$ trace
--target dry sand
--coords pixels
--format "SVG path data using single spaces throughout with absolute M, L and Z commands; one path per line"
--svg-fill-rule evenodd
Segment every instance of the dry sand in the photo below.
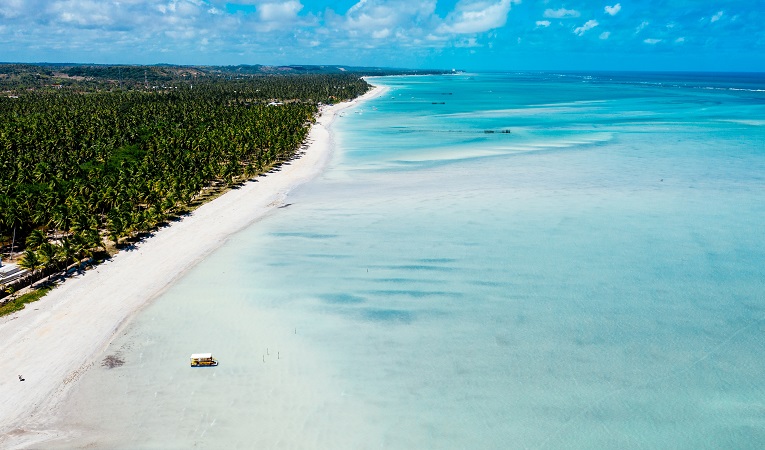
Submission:
M 282 166 L 279 171 L 257 179 L 202 206 L 179 222 L 160 230 L 152 237 L 131 250 L 121 252 L 107 262 L 59 286 L 38 302 L 30 304 L 23 310 L 0 319 L 0 448 L 24 448 L 36 445 L 59 434 L 51 427 L 56 419 L 56 411 L 71 388 L 118 333 L 139 310 L 166 289 L 179 277 L 222 244 L 229 236 L 263 217 L 280 205 L 292 189 L 318 175 L 326 165 L 333 151 L 329 127 L 340 111 L 356 103 L 383 94 L 383 88 L 376 88 L 354 101 L 326 107 L 311 130 L 308 140 L 309 146 L 302 157 Z

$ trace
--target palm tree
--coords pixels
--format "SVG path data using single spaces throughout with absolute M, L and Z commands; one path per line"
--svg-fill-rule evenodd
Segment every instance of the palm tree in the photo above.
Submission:
M 46 234 L 39 229 L 35 229 L 30 232 L 26 239 L 26 243 L 27 247 L 33 250 L 37 250 L 41 245 L 48 242 L 48 238 Z
M 69 215 L 69 211 L 65 204 L 60 204 L 55 206 L 52 212 L 50 223 L 57 230 L 62 233 L 68 231 Z
M 44 269 L 49 270 L 50 268 L 57 267 L 60 260 L 58 246 L 48 242 L 41 244 L 37 252 L 38 258 L 42 264 Z M 53 273 L 49 273 L 49 281 L 50 279 L 50 275 Z
M 0 229 L 5 227 L 8 231 L 12 231 L 12 236 L 10 254 L 10 258 L 12 258 L 15 244 L 16 234 L 16 229 L 23 224 L 22 218 L 19 212 L 17 203 L 11 198 L 4 195 L 0 195 L 0 212 L 2 212 L 0 219 Z
M 77 253 L 77 256 L 81 262 L 81 260 L 86 257 L 90 258 L 93 254 L 90 247 L 91 243 L 85 235 L 79 233 L 74 235 L 73 235 L 71 239 L 74 247 Z
M 61 243 L 57 248 L 58 255 L 58 259 L 63 259 L 65 263 L 65 268 L 69 267 L 69 261 L 74 259 L 80 251 L 77 245 L 75 240 L 68 237 L 63 237 Z
M 113 214 L 109 219 L 107 226 L 108 231 L 110 239 L 114 241 L 115 246 L 118 245 L 118 240 L 123 234 L 125 230 L 125 224 L 119 216 L 118 214 Z
M 10 237 L 13 250 L 16 234 L 24 238 L 31 229 L 53 226 L 61 235 L 84 234 L 89 230 L 108 229 L 110 238 L 117 240 L 128 232 L 151 227 L 171 212 L 183 209 L 203 188 L 219 182 L 234 182 L 244 176 L 250 177 L 280 161 L 290 158 L 303 142 L 317 108 L 316 101 L 328 102 L 353 97 L 367 91 L 368 85 L 356 75 L 336 74 L 293 77 L 254 77 L 244 80 L 217 80 L 211 77 L 194 89 L 182 88 L 161 93 L 133 92 L 96 92 L 104 83 L 97 80 L 77 83 L 78 92 L 32 95 L 18 101 L 2 102 L 0 115 L 0 235 Z M 272 100 L 288 100 L 279 108 L 268 107 L 263 103 Z M 43 245 L 39 235 L 30 239 L 30 246 Z M 92 245 L 102 246 L 100 238 Z
M 83 241 L 83 246 L 86 248 L 92 248 L 96 249 L 96 250 L 100 248 L 105 251 L 105 248 L 100 233 L 95 229 L 90 229 L 85 231 L 81 234 Z
M 31 250 L 27 249 L 19 261 L 19 266 L 32 272 L 32 277 L 33 281 L 30 283 L 30 287 L 34 282 L 34 278 L 38 270 L 42 270 L 45 266 L 38 256 L 37 253 Z

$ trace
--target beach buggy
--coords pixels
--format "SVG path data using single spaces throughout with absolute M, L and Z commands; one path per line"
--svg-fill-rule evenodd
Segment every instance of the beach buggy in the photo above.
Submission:
M 212 357 L 212 353 L 200 353 L 196 354 L 192 354 L 190 359 L 190 363 L 191 367 L 213 367 L 218 365 L 218 361 Z

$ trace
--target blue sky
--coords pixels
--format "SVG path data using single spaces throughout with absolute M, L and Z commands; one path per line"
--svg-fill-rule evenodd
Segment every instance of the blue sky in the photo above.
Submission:
M 61 62 L 143 64 L 326 64 L 481 70 L 664 70 L 765 71 L 765 0 L 614 0 L 608 1 L 576 0 L 330 0 L 0 0 L 0 61 L 25 62 Z

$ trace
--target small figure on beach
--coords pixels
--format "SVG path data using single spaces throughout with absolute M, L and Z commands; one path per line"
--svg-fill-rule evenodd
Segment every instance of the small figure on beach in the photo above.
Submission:
M 19 381 L 25 381 L 25 379 L 21 376 L 23 375 L 18 375 Z

